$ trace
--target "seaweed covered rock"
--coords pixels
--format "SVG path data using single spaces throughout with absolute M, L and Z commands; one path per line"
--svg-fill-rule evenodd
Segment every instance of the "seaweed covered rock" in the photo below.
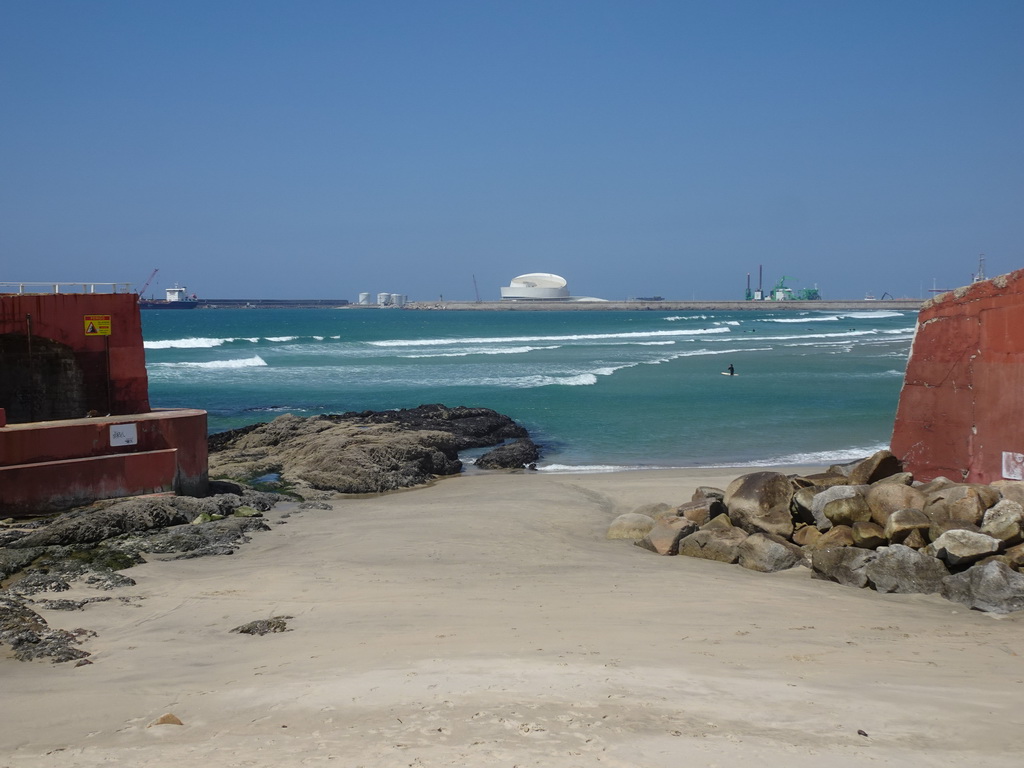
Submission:
M 287 414 L 267 423 L 210 437 L 210 475 L 245 482 L 270 474 L 279 476 L 283 484 L 304 496 L 314 496 L 318 492 L 336 492 L 350 494 L 378 493 L 425 484 L 435 477 L 459 473 L 463 465 L 457 456 L 461 450 L 498 445 L 508 440 L 527 437 L 526 431 L 513 420 L 490 409 L 425 405 L 410 409 L 331 414 L 302 418 Z

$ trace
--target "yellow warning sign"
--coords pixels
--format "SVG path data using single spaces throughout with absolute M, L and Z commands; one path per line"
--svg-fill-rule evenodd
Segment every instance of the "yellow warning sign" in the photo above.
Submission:
M 107 336 L 111 335 L 111 315 L 84 315 L 84 321 L 85 335 L 89 336 L 94 335 Z

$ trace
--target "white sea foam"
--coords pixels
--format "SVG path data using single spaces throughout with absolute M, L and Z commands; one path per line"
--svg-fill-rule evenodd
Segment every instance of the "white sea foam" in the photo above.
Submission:
M 433 346 L 439 347 L 468 344 L 477 345 L 487 344 L 565 342 L 616 339 L 636 339 L 693 336 L 708 334 L 729 333 L 729 328 L 724 327 L 690 330 L 658 330 L 634 332 L 588 334 L 500 337 L 469 337 L 449 339 L 398 339 L 371 341 L 365 342 L 371 346 L 388 347 Z
M 629 471 L 674 469 L 678 467 L 658 466 L 610 465 L 569 465 L 557 463 L 537 467 L 538 471 L 550 474 L 591 474 Z
M 227 342 L 234 341 L 230 338 L 197 338 L 192 338 L 152 341 L 144 341 L 144 349 L 161 349 L 178 348 L 182 349 L 203 348 L 211 348 L 220 346 Z
M 279 336 L 277 337 L 266 337 L 266 340 L 277 343 L 282 342 L 287 342 L 296 340 L 300 337 L 296 336 Z
M 738 466 L 781 465 L 825 465 L 853 461 L 871 456 L 879 450 L 888 449 L 888 444 L 879 444 L 874 446 L 862 447 L 854 447 L 829 451 L 786 454 L 763 461 L 746 463 Z
M 869 311 L 858 311 L 842 314 L 841 317 L 859 319 L 880 319 L 894 317 L 901 317 L 905 315 L 905 312 L 886 310 L 871 310 Z
M 816 317 L 804 316 L 792 318 L 765 318 L 760 322 L 772 323 L 791 324 L 796 323 L 819 322 L 832 322 L 840 319 L 839 315 L 833 315 L 829 316 L 822 316 Z
M 539 350 L 549 350 L 558 349 L 562 345 L 554 345 L 550 346 L 491 347 L 471 348 L 454 352 L 435 352 L 398 355 L 400 357 L 408 359 L 463 357 L 477 355 L 490 355 L 523 354 Z
M 264 367 L 268 365 L 262 358 L 257 355 L 250 358 L 240 359 L 219 360 L 203 362 L 159 363 L 153 365 L 157 367 L 187 368 L 208 369 L 232 369 L 252 367 Z
M 561 386 L 589 386 L 597 384 L 597 373 L 582 373 L 568 376 L 542 375 L 515 378 L 513 386 L 528 388 L 556 385 Z

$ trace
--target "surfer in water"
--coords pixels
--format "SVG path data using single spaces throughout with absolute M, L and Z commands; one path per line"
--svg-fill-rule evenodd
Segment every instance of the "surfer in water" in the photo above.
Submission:
M 734 376 L 735 374 L 734 367 L 731 363 L 727 368 L 729 376 Z

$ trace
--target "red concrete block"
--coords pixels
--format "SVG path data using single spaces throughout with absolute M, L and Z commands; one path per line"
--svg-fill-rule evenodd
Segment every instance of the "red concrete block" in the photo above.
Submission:
M 920 480 L 944 475 L 952 479 L 986 483 L 1024 473 L 1024 432 L 1019 428 L 1024 421 L 1024 269 L 939 296 L 923 305 L 895 420 L 891 449 Z

